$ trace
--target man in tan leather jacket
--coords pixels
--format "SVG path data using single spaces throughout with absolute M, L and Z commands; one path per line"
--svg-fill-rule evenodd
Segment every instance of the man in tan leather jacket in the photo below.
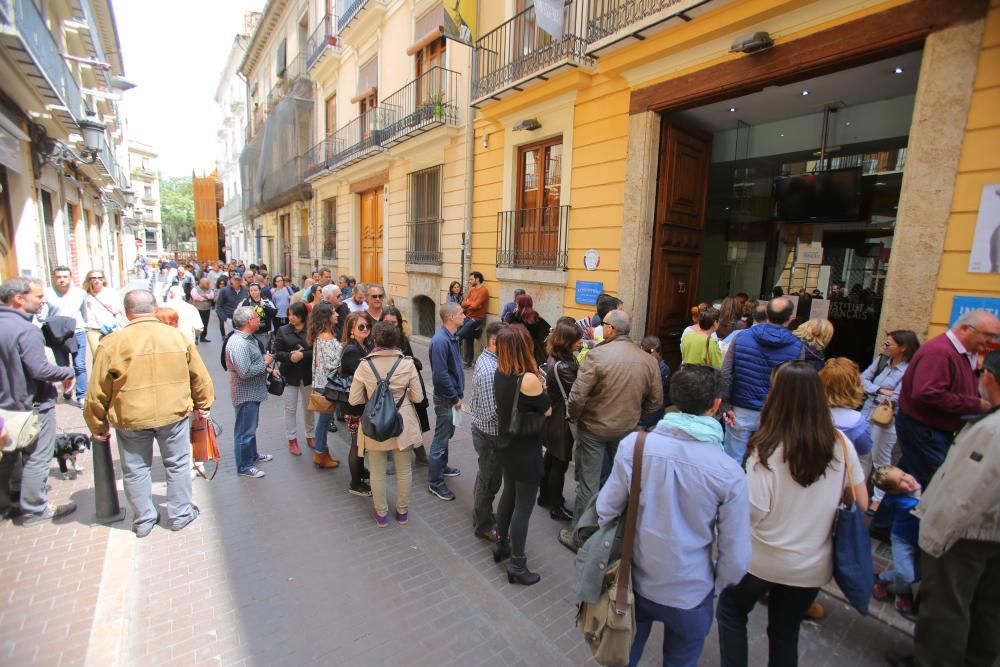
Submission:
M 574 517 L 580 517 L 607 478 L 619 441 L 635 429 L 643 416 L 656 412 L 663 403 L 663 393 L 657 361 L 629 338 L 631 318 L 625 310 L 613 310 L 606 315 L 603 322 L 604 340 L 588 352 L 568 398 L 569 419 L 578 424 L 578 437 L 573 450 L 578 482 L 576 494 Z M 559 541 L 572 550 L 578 547 L 573 538 L 573 528 L 560 531 Z
M 95 439 L 104 440 L 110 438 L 110 426 L 115 426 L 123 472 L 124 490 L 133 514 L 133 532 L 144 538 L 161 519 L 152 500 L 150 467 L 153 439 L 157 441 L 166 471 L 168 528 L 179 531 L 199 515 L 192 503 L 190 468 L 190 413 L 196 409 L 207 414 L 214 400 L 214 388 L 210 375 L 195 346 L 177 329 L 159 321 L 153 314 L 156 309 L 155 297 L 150 291 L 132 290 L 125 295 L 124 306 L 129 325 L 102 338 L 94 357 L 92 379 L 85 400 L 84 417 Z

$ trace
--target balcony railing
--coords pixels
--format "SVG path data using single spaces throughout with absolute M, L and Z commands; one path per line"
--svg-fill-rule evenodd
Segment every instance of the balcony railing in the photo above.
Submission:
M 443 261 L 440 247 L 442 220 L 438 219 L 411 221 L 407 222 L 408 232 L 408 242 L 405 262 L 419 264 L 439 264 Z
M 372 154 L 383 150 L 381 145 L 384 128 L 390 125 L 391 113 L 389 109 L 378 107 L 366 111 L 328 137 L 326 143 L 327 156 L 326 167 L 332 170 L 342 168 L 358 162 Z
M 459 74 L 441 67 L 433 67 L 379 103 L 380 107 L 386 110 L 388 123 L 381 135 L 383 146 L 390 147 L 411 137 L 443 124 L 458 125 L 458 108 Z
M 588 43 L 593 44 L 605 38 L 627 30 L 630 35 L 638 28 L 649 27 L 646 20 L 655 18 L 648 23 L 653 24 L 704 4 L 707 0 L 589 0 L 587 15 L 587 30 L 585 34 Z
M 291 91 L 296 80 L 300 77 L 306 76 L 306 55 L 300 52 L 295 58 L 286 63 L 285 69 L 278 80 L 274 85 L 268 95 L 266 101 L 266 109 L 269 114 L 279 102 Z
M 337 20 L 335 15 L 327 14 L 321 19 L 316 28 L 308 39 L 306 53 L 308 57 L 306 63 L 307 69 L 311 69 L 319 60 L 328 48 L 339 49 L 339 43 L 335 31 Z
M 529 7 L 480 38 L 477 45 L 476 74 L 473 84 L 473 99 L 478 100 L 492 96 L 501 91 L 512 88 L 528 79 L 542 75 L 564 65 L 579 66 L 593 66 L 593 59 L 586 54 L 586 0 L 567 0 L 563 8 L 562 39 L 555 39 L 537 26 L 534 7 Z
M 308 235 L 301 235 L 297 237 L 298 258 L 303 259 L 308 259 L 310 256 L 310 244 Z
M 369 0 L 347 0 L 344 5 L 337 23 L 338 29 L 338 34 L 345 29 L 350 22 L 355 17 Z
M 13 25 L 16 29 L 16 43 L 12 44 L 6 36 L 2 42 L 10 49 L 24 51 L 34 64 L 21 58 L 14 58 L 22 72 L 29 75 L 29 80 L 38 86 L 45 101 L 56 106 L 65 106 L 70 116 L 66 121 L 77 121 L 83 118 L 83 110 L 80 87 L 64 60 L 57 44 L 46 24 L 45 19 L 32 0 L 4 0 L 0 7 L 0 17 L 5 25 Z M 38 76 L 34 72 L 41 73 L 44 83 L 37 83 Z M 30 68 L 32 72 L 25 72 L 26 68 Z
M 568 222 L 570 205 L 504 211 L 498 212 L 497 267 L 516 267 L 566 270 L 568 258 L 567 243 Z

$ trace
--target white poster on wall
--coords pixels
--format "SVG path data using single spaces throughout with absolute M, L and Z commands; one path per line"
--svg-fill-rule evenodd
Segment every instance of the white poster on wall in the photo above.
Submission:
M 811 304 L 810 319 L 829 319 L 830 300 L 821 299 L 813 299 Z
M 988 184 L 983 186 L 976 228 L 970 255 L 968 272 L 973 273 L 1000 273 L 1000 184 Z

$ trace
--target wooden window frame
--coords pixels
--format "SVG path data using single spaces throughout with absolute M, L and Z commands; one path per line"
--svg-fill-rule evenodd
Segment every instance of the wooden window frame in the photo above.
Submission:
M 546 163 L 544 159 L 545 149 L 555 145 L 563 145 L 563 135 L 560 135 L 536 142 L 522 145 L 516 147 L 517 154 L 515 192 L 515 208 L 521 210 L 525 208 L 523 203 L 524 190 L 523 186 L 524 178 L 524 165 L 523 154 L 532 150 L 539 150 L 543 158 L 540 162 L 540 170 L 538 174 L 539 187 L 537 191 L 542 192 L 544 188 Z M 560 182 L 560 201 L 562 192 Z M 543 208 L 545 204 L 534 207 Z
M 325 260 L 337 260 L 337 247 L 336 238 L 337 234 L 336 223 L 336 197 L 331 197 L 322 200 L 323 226 L 323 239 L 322 258 Z

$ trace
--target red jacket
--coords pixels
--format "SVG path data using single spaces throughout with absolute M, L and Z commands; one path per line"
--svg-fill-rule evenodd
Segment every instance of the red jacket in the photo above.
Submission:
M 899 402 L 899 409 L 910 418 L 926 426 L 943 431 L 958 432 L 964 425 L 961 415 L 980 414 L 981 408 L 977 380 L 967 358 L 958 352 L 946 334 L 942 334 L 922 345 L 910 362 L 903 378 Z

